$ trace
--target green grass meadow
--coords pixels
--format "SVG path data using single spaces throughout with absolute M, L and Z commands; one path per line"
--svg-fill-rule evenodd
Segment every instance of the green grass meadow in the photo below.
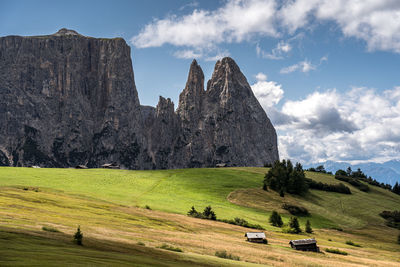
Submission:
M 59 258 L 65 265 L 104 266 L 212 266 L 251 265 L 250 262 L 278 266 L 306 266 L 310 260 L 319 266 L 351 265 L 359 261 L 372 266 L 391 266 L 392 262 L 400 261 L 400 245 L 395 243 L 397 230 L 387 227 L 379 214 L 383 210 L 400 210 L 400 196 L 371 185 L 371 192 L 365 193 L 350 185 L 351 195 L 312 190 L 305 196 L 296 196 L 288 194 L 283 198 L 276 192 L 262 190 L 262 181 L 268 168 L 217 168 L 140 171 L 96 169 L 79 170 L 75 169 L 45 169 L 1 167 L 0 172 L 0 250 L 0 266 L 28 265 L 32 266 L 55 266 Z M 263 247 L 245 242 L 243 232 L 253 230 L 218 222 L 191 218 L 185 215 L 192 205 L 199 211 L 210 204 L 220 219 L 243 218 L 254 224 L 259 224 L 266 228 L 269 244 Z M 285 224 L 291 216 L 281 208 L 283 203 L 299 205 L 307 208 L 311 212 L 311 217 L 299 217 L 302 229 L 309 219 L 315 233 L 296 235 L 282 233 L 281 229 L 270 225 L 267 220 L 273 209 L 281 213 Z M 346 257 L 330 253 L 319 255 L 294 251 L 288 247 L 288 239 L 316 237 L 322 247 L 344 250 L 350 253 Z M 77 226 L 81 225 L 85 237 L 84 248 L 71 243 L 71 237 Z M 306 177 L 326 183 L 339 183 L 332 175 L 306 172 Z M 224 250 L 241 257 L 240 262 L 217 258 L 214 252 Z M 163 244 L 183 249 L 183 253 L 174 252 L 158 249 Z M 362 245 L 358 248 L 345 243 L 349 240 Z

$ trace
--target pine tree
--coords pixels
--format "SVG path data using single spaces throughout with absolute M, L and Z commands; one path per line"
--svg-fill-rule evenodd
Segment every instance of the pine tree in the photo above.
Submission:
M 193 205 L 189 211 L 188 211 L 187 215 L 193 217 L 197 217 L 198 215 L 198 213 L 194 206 Z
M 305 230 L 307 233 L 312 233 L 313 231 L 309 220 L 307 220 Z
M 277 213 L 279 212 L 273 211 L 269 219 L 269 221 L 273 226 L 278 227 L 282 227 L 283 223 L 281 216 Z
M 292 232 L 297 234 L 301 232 L 300 226 L 298 221 L 297 217 L 291 217 L 289 224 L 290 230 Z
M 78 226 L 77 231 L 74 235 L 74 240 L 78 245 L 82 245 L 83 234 L 80 230 L 80 226 Z
M 207 208 L 206 206 L 203 212 L 203 214 L 206 219 L 215 220 L 216 220 L 216 215 L 214 211 L 212 211 L 212 207 L 211 206 L 207 206 Z
M 284 190 L 282 188 L 280 191 L 280 197 L 284 197 Z
M 397 183 L 393 186 L 392 191 L 393 193 L 398 194 L 400 195 L 400 186 L 398 182 L 395 182 Z

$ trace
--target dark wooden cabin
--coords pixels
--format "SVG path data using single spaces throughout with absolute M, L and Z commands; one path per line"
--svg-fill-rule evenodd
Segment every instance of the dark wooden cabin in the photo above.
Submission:
M 84 165 L 78 165 L 74 168 L 77 169 L 88 169 L 88 167 Z
M 105 164 L 104 163 L 101 167 L 101 168 L 112 169 L 120 169 L 120 166 L 114 163 L 111 164 L 109 163 Z
M 247 237 L 247 241 L 257 243 L 265 243 L 266 241 L 266 237 L 264 232 L 249 232 L 245 234 L 245 237 Z
M 292 239 L 289 243 L 293 249 L 304 251 L 308 251 L 319 252 L 319 248 L 317 245 L 317 241 L 313 238 L 309 239 L 293 240 Z

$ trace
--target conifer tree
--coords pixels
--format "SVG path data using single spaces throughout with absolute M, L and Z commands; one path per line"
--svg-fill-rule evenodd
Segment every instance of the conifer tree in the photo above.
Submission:
M 305 230 L 307 233 L 312 233 L 313 231 L 309 220 L 307 220 Z
M 77 231 L 74 235 L 74 240 L 78 245 L 82 245 L 83 235 L 83 234 L 80 230 L 80 226 L 78 226 Z
M 289 224 L 290 230 L 292 232 L 297 234 L 301 232 L 300 226 L 298 221 L 297 217 L 291 217 Z
M 283 223 L 281 216 L 277 213 L 279 212 L 273 211 L 269 219 L 270 224 L 276 227 L 282 227 Z

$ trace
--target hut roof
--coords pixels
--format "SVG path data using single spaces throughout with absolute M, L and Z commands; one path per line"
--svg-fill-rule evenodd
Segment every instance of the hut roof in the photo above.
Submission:
M 292 240 L 288 243 L 290 244 L 297 245 L 306 245 L 315 244 L 318 242 L 313 238 L 309 239 L 305 239 L 297 240 Z
M 264 232 L 249 232 L 245 234 L 245 237 L 252 239 L 255 238 L 261 238 L 265 239 L 266 237 Z

